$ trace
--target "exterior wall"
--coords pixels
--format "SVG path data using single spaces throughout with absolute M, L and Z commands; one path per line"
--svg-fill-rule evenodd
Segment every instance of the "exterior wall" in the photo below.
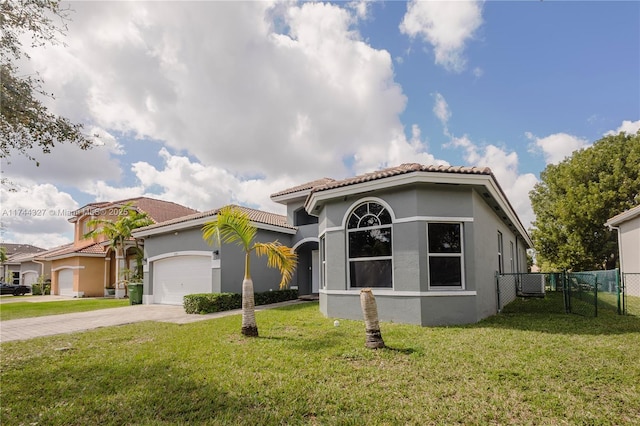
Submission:
M 81 292 L 83 297 L 100 297 L 104 296 L 105 280 L 105 267 L 107 267 L 104 257 L 81 257 L 79 264 L 84 267 L 77 270 L 76 273 L 77 281 L 74 285 L 77 291 Z
M 620 254 L 621 272 L 626 273 L 640 273 L 640 215 L 619 225 L 619 236 L 620 246 L 619 250 Z
M 326 283 L 324 289 L 321 282 L 320 309 L 325 316 L 355 319 L 362 319 L 359 297 L 360 288 L 349 289 L 347 263 L 345 217 L 361 202 L 367 200 L 377 201 L 388 207 L 393 218 L 392 234 L 393 266 L 393 288 L 374 288 L 380 320 L 426 325 L 439 325 L 473 323 L 497 312 L 495 281 L 498 253 L 498 231 L 502 232 L 506 252 L 505 267 L 507 271 L 511 268 L 510 255 L 510 242 L 514 244 L 514 270 L 517 269 L 516 248 L 522 246 L 522 241 L 516 243 L 516 236 L 497 216 L 482 198 L 470 187 L 451 185 L 419 184 L 390 190 L 371 192 L 362 197 L 354 196 L 327 202 L 320 212 L 319 233 L 325 237 Z M 432 222 L 449 222 L 462 223 L 463 253 L 463 276 L 464 284 L 462 289 L 429 289 L 427 240 L 427 223 Z
M 10 284 L 14 283 L 14 276 L 20 276 L 20 271 L 21 269 L 20 264 L 13 264 L 5 263 L 3 271 L 3 277 L 6 281 L 6 282 Z M 21 282 L 19 282 L 15 284 L 19 284 Z
M 35 274 L 35 281 L 42 275 L 44 275 L 44 279 L 50 278 L 50 262 L 45 263 L 47 264 L 36 263 L 32 261 L 26 261 L 20 263 L 20 276 L 21 278 L 20 283 L 25 284 L 26 280 L 26 276 L 31 274 Z
M 104 296 L 105 279 L 105 274 L 109 267 L 104 257 L 82 257 L 77 256 L 69 258 L 51 261 L 51 290 L 52 294 L 59 294 L 58 277 L 59 271 L 63 269 L 73 269 L 73 291 L 77 297 L 100 297 Z
M 235 245 L 224 244 L 220 249 L 220 258 L 221 292 L 225 292 L 242 293 L 242 282 L 244 277 L 245 259 L 245 254 L 239 246 Z M 278 270 L 267 267 L 266 257 L 259 258 L 253 252 L 250 257 L 251 269 L 251 275 L 254 287 L 254 292 L 262 292 L 279 290 L 279 284 L 281 280 L 281 276 Z M 284 245 L 291 246 L 291 236 L 287 234 L 283 234 L 276 232 L 263 230 L 259 229 L 255 241 L 258 242 L 272 242 L 277 240 Z

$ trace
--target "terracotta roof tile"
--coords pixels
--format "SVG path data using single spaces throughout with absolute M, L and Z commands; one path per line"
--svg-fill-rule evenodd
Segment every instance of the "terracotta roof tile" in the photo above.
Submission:
M 474 167 L 431 165 L 423 165 L 416 163 L 406 163 L 399 166 L 384 169 L 337 181 L 329 182 L 323 185 L 315 187 L 311 192 L 317 192 L 357 184 L 381 179 L 408 173 L 417 172 L 457 173 L 460 174 L 475 174 L 492 175 L 491 169 L 487 167 L 482 168 Z
M 44 251 L 45 249 L 28 244 L 5 243 L 1 243 L 0 247 L 4 247 L 7 256 L 26 253 L 35 253 Z
M 94 210 L 102 210 L 110 208 L 119 208 L 130 202 L 138 211 L 145 212 L 154 222 L 158 223 L 184 216 L 196 213 L 198 211 L 176 203 L 145 197 L 132 198 L 110 202 L 97 202 L 88 204 L 77 210 L 73 213 L 76 217 L 86 212 Z
M 269 197 L 273 198 L 305 191 L 310 190 L 316 187 L 325 185 L 336 181 L 331 178 L 325 177 L 293 187 L 289 188 L 273 194 Z
M 242 206 L 232 205 L 228 205 L 221 208 L 211 210 L 181 217 L 137 229 L 136 232 L 138 232 L 165 227 L 171 225 L 188 222 L 194 220 L 216 216 L 220 210 L 226 207 L 236 207 L 248 214 L 251 221 L 290 229 L 297 229 L 286 222 L 287 220 L 286 216 L 254 209 Z
M 43 258 L 48 259 L 60 256 L 77 253 L 88 254 L 104 254 L 105 250 L 104 243 L 100 242 L 96 243 L 90 241 L 80 247 L 74 246 L 74 243 L 67 244 L 50 250 L 45 253 L 38 254 L 38 258 L 42 257 Z

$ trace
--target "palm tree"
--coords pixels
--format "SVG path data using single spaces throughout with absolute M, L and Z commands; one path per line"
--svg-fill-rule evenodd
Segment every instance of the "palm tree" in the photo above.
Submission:
M 116 263 L 116 277 L 120 278 L 120 263 L 125 257 L 125 245 L 132 237 L 132 231 L 141 227 L 150 225 L 154 223 L 147 213 L 137 211 L 132 202 L 124 205 L 121 210 L 123 213 L 117 220 L 105 219 L 106 218 L 93 219 L 87 222 L 87 226 L 95 228 L 84 235 L 84 238 L 92 238 L 98 236 L 104 236 L 110 243 L 110 247 L 115 250 L 118 261 Z M 139 272 L 141 269 L 141 250 L 138 244 L 138 240 L 134 238 L 134 242 Z
M 383 348 L 386 347 L 382 338 L 379 324 L 377 306 L 374 296 L 370 288 L 363 288 L 360 293 L 361 306 L 365 322 L 366 341 L 365 344 L 366 348 L 375 349 Z
M 257 228 L 251 224 L 249 216 L 237 206 L 228 206 L 219 210 L 214 220 L 206 223 L 203 227 L 203 238 L 208 244 L 235 243 L 245 251 L 245 270 L 242 288 L 242 335 L 258 337 L 258 330 L 255 317 L 255 309 L 253 283 L 250 273 L 250 256 L 253 251 L 259 256 L 267 255 L 267 266 L 278 269 L 282 275 L 282 279 L 280 283 L 280 288 L 286 288 L 292 277 L 297 264 L 297 254 L 290 248 L 281 244 L 277 241 L 265 243 L 261 242 L 254 242 L 257 232 Z

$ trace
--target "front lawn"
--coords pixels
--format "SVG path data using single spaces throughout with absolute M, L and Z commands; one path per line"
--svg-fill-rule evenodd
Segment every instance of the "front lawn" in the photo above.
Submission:
M 89 298 L 85 299 L 43 302 L 20 302 L 4 303 L 0 305 L 0 321 L 24 318 L 80 312 L 119 307 L 129 305 L 129 299 L 114 299 Z
M 470 326 L 428 328 L 386 323 L 381 324 L 383 337 L 390 348 L 375 351 L 364 348 L 364 322 L 341 320 L 339 327 L 319 313 L 317 302 L 257 312 L 261 338 L 241 337 L 239 315 L 183 325 L 150 322 L 73 334 L 1 344 L 1 424 L 150 424 L 157 425 L 190 424 L 323 424 L 357 425 L 394 424 L 637 424 L 640 412 L 640 317 L 607 315 L 591 318 L 562 314 L 503 314 Z

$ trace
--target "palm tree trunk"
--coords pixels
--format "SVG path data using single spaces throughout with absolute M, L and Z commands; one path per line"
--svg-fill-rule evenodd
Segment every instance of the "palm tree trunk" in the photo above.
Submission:
M 258 337 L 258 330 L 255 315 L 254 292 L 252 278 L 246 278 L 243 280 L 242 293 L 242 335 L 253 337 Z
M 248 252 L 245 259 L 245 275 L 242 287 L 242 327 L 241 331 L 243 335 L 251 337 L 258 337 L 258 330 L 255 315 L 254 290 L 252 280 L 249 273 L 250 267 L 250 253 Z
M 373 349 L 383 348 L 386 347 L 382 338 L 379 324 L 377 306 L 374 296 L 370 288 L 361 289 L 360 296 L 361 306 L 363 313 L 365 324 L 366 338 L 365 347 Z

